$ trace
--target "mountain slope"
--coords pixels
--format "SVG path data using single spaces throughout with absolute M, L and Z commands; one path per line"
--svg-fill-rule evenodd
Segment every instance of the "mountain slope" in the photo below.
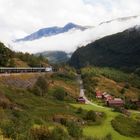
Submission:
M 136 26 L 136 27 L 126 30 L 123 32 L 118 33 L 110 36 L 105 37 L 94 42 L 90 44 L 85 47 L 79 48 L 72 56 L 71 61 L 70 59 L 70 64 L 75 67 L 83 67 L 89 65 L 100 66 L 104 66 L 126 69 L 135 70 L 135 69 L 140 67 L 140 27 Z
M 15 52 L 6 47 L 3 43 L 0 42 L 0 67 L 33 67 L 48 66 L 48 60 L 46 58 L 38 56 L 38 57 L 33 55 L 33 54 L 19 52 Z
M 69 23 L 67 24 L 63 27 L 57 27 L 57 26 L 46 28 L 41 29 L 33 33 L 32 34 L 20 39 L 17 39 L 16 42 L 23 41 L 31 41 L 42 38 L 42 37 L 46 37 L 53 36 L 58 34 L 67 32 L 72 29 L 80 30 L 84 30 L 88 28 L 89 27 L 86 27 L 74 24 L 75 23 Z
M 71 53 L 69 54 L 63 51 L 47 51 L 43 52 L 35 54 L 36 55 L 38 56 L 41 55 L 49 60 L 50 63 L 60 63 L 67 62 L 70 57 L 69 55 L 71 55 Z

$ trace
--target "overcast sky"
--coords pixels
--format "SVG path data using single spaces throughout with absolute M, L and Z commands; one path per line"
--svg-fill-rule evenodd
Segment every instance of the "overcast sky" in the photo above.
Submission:
M 94 26 L 103 21 L 104 21 L 120 17 L 131 16 L 140 14 L 140 0 L 0 0 L 0 40 L 4 41 L 11 40 L 13 39 L 22 37 L 31 33 L 39 29 L 44 27 L 55 26 L 62 26 L 69 22 L 73 22 L 77 24 L 84 25 L 90 25 Z

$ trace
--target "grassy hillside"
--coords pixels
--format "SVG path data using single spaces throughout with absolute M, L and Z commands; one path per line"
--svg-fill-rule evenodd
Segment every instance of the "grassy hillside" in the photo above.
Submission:
M 39 56 L 35 56 L 31 54 L 27 53 L 17 52 L 15 52 L 6 47 L 3 43 L 0 42 L 0 67 L 34 67 L 47 66 L 48 64 L 48 60 L 42 56 L 41 55 Z
M 85 87 L 88 91 L 88 94 L 92 93 L 92 97 L 96 96 L 95 95 L 95 91 L 98 90 L 100 90 L 104 92 L 107 92 L 117 97 L 121 97 L 121 98 L 125 96 L 127 100 L 132 99 L 139 99 L 140 95 L 140 86 L 139 88 L 140 82 L 140 77 L 136 75 L 132 74 L 128 74 L 121 71 L 110 68 L 106 68 L 92 67 L 82 68 L 82 76 L 84 79 L 85 83 Z M 123 94 L 122 95 L 122 91 L 123 89 L 125 93 Z M 88 81 L 88 85 L 87 83 Z M 94 88 L 91 88 L 92 87 Z
M 95 140 L 92 138 L 96 138 L 98 140 L 108 140 L 112 139 L 115 140 L 123 138 L 125 140 L 138 140 L 138 138 L 133 138 L 129 136 L 125 136 L 121 135 L 117 131 L 112 128 L 111 121 L 120 114 L 111 110 L 111 109 L 93 106 L 87 105 L 81 105 L 76 103 L 76 100 L 79 94 L 79 86 L 76 81 L 75 70 L 68 67 L 65 67 L 56 73 L 48 74 L 16 74 L 12 75 L 0 76 L 0 123 L 1 133 L 4 137 L 8 138 L 12 138 L 16 140 L 24 140 L 28 139 L 33 140 L 41 140 L 38 138 L 34 139 L 33 136 L 39 137 L 40 136 L 48 137 L 48 133 L 55 140 L 53 133 L 58 136 L 63 135 L 65 139 L 76 140 Z M 40 76 L 47 81 L 47 91 L 42 95 L 38 94 L 41 92 L 39 87 L 35 89 L 35 86 Z M 88 111 L 92 110 L 96 121 L 90 121 L 86 119 Z M 132 114 L 131 118 L 134 118 L 134 115 Z M 84 68 L 82 71 L 87 72 Z M 136 113 L 135 118 L 138 118 Z M 40 86 L 39 82 L 37 85 Z M 78 107 L 84 108 L 82 109 Z
M 40 54 L 49 60 L 50 63 L 66 63 L 69 59 L 68 55 L 70 55 L 63 51 L 44 51 L 46 52 L 37 53 L 36 56 L 39 56 Z
M 130 133 L 127 132 L 127 127 L 128 125 L 130 129 L 131 128 L 132 132 L 134 130 L 133 127 L 134 124 L 135 126 L 135 123 L 129 123 L 127 120 L 128 119 L 129 119 L 135 122 L 132 118 L 134 117 L 132 116 L 135 116 L 140 117 L 140 115 L 138 114 L 131 114 L 131 116 L 130 117 L 124 116 L 123 120 L 121 124 L 118 122 L 116 123 L 120 126 L 118 127 L 122 127 L 124 131 L 123 132 L 123 133 L 127 133 L 128 135 L 126 136 L 123 135 L 116 131 L 113 127 L 111 123 L 111 121 L 115 119 L 116 117 L 120 115 L 118 112 L 113 112 L 112 109 L 111 109 L 104 107 L 104 108 L 91 105 L 83 105 L 77 104 L 73 104 L 71 105 L 78 108 L 80 107 L 86 110 L 91 110 L 104 112 L 106 115 L 106 117 L 104 121 L 101 125 L 92 125 L 88 126 L 88 125 L 84 127 L 84 133 L 85 135 L 94 137 L 95 139 L 99 139 L 99 140 L 105 137 L 105 136 L 109 136 L 106 138 L 109 140 L 109 139 L 114 140 L 139 140 L 140 136 L 140 128 L 138 125 L 137 129 L 139 129 L 135 132 L 139 133 L 139 136 L 137 137 L 133 137 L 129 136 Z M 126 118 L 126 121 L 125 120 L 124 118 Z M 138 122 L 138 119 L 137 120 Z
M 75 98 L 77 97 L 77 91 L 78 87 L 75 81 L 60 79 L 54 75 L 50 74 L 44 74 L 44 76 L 47 81 L 49 85 L 49 87 L 48 91 L 45 96 L 46 97 L 41 97 L 34 94 L 31 90 L 40 74 L 21 74 L 15 75 L 17 74 L 13 75 L 5 76 L 0 76 L 0 107 L 1 115 L 3 111 L 3 115 L 0 116 L 0 127 L 3 133 L 3 135 L 16 139 L 17 136 L 20 140 L 25 139 L 29 136 L 29 131 L 33 126 L 38 125 L 55 126 L 60 125 L 53 121 L 54 114 L 55 115 L 68 115 L 72 116 L 76 118 L 80 118 L 81 117 L 76 114 L 76 109 L 70 106 L 68 102 L 75 102 Z M 66 91 L 68 95 L 66 96 L 65 101 L 60 101 L 53 97 L 53 91 L 59 87 L 63 87 L 65 91 Z

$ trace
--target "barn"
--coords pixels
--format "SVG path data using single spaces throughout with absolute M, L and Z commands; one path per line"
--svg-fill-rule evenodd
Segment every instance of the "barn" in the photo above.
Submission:
M 114 98 L 113 100 L 109 100 L 107 101 L 107 105 L 110 107 L 120 107 L 124 106 L 124 101 L 120 98 Z

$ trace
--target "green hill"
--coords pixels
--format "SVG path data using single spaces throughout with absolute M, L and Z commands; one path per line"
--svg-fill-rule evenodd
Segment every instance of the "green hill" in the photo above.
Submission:
M 69 63 L 73 66 L 77 68 L 84 67 L 88 65 L 98 66 L 105 67 L 109 67 L 120 68 L 126 70 L 135 70 L 140 68 L 140 31 L 138 27 L 135 27 L 119 33 L 109 36 L 105 37 L 94 42 L 84 47 L 82 47 L 76 50 L 74 54 L 73 54 Z
M 6 47 L 4 44 L 0 42 L 0 67 L 34 67 L 47 66 L 48 64 L 48 60 L 42 56 L 40 54 L 39 56 L 35 56 L 32 54 L 19 52 L 15 52 Z

